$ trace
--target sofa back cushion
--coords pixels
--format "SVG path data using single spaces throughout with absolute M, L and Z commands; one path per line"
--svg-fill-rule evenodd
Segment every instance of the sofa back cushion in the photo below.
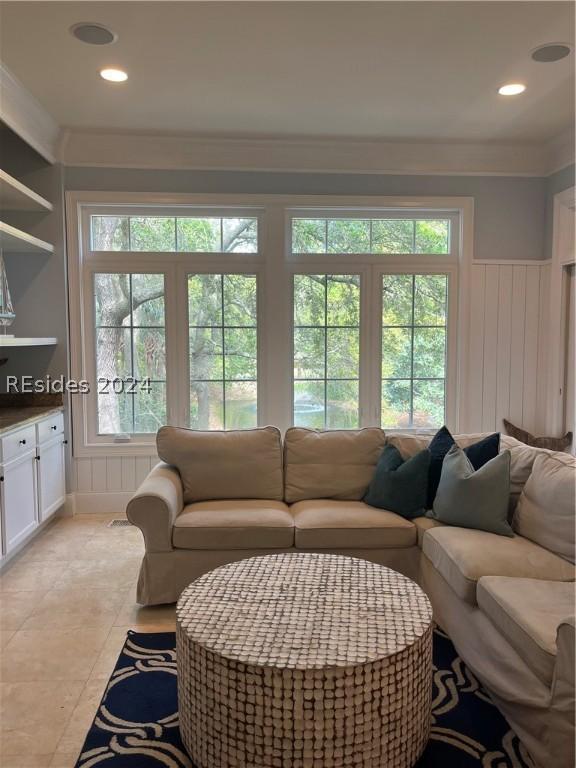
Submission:
M 575 562 L 575 505 L 576 461 L 566 454 L 548 452 L 541 449 L 533 462 L 532 471 L 520 496 L 514 517 L 513 526 L 516 533 L 537 543 L 571 562 Z
M 237 499 L 264 499 L 281 501 L 283 497 L 283 474 L 281 436 L 279 430 L 274 427 L 248 430 L 226 431 L 199 431 L 166 426 L 161 428 L 157 434 L 158 455 L 162 460 L 178 469 L 182 480 L 185 503 L 212 500 Z
M 385 441 L 383 429 L 375 428 L 352 430 L 318 431 L 295 427 L 286 430 L 284 446 L 284 471 L 285 479 L 284 498 L 287 504 L 310 499 L 325 498 L 359 501 L 363 498 L 371 481 Z

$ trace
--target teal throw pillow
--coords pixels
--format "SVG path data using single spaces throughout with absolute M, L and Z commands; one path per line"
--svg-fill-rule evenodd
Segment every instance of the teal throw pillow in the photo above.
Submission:
M 508 515 L 510 488 L 510 452 L 505 450 L 476 470 L 462 449 L 455 444 L 445 456 L 438 488 L 434 501 L 433 510 L 428 512 L 427 516 L 450 525 L 482 530 L 506 536 L 513 536 L 513 532 L 508 520 Z
M 410 519 L 424 514 L 426 505 L 430 459 L 430 452 L 425 449 L 404 462 L 399 451 L 391 445 L 385 445 L 364 500 L 369 505 L 394 512 L 405 518 Z

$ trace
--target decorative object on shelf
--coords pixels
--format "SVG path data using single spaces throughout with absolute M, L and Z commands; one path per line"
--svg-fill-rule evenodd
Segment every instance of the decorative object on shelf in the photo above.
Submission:
M 572 444 L 573 436 L 573 432 L 568 432 L 562 437 L 536 437 L 527 431 L 520 428 L 503 418 L 503 424 L 508 434 L 518 440 L 530 446 L 549 450 L 562 452 Z
M 10 294 L 3 255 L 0 252 L 0 327 L 5 328 L 9 327 L 15 319 L 15 315 Z M 7 336 L 11 334 L 3 334 Z

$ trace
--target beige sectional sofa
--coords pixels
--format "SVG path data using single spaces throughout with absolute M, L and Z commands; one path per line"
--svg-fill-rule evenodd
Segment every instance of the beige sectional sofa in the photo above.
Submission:
M 511 538 L 481 531 L 442 525 L 426 516 L 409 521 L 391 512 L 367 506 L 362 500 L 386 440 L 395 445 L 406 459 L 428 445 L 430 436 L 386 434 L 378 428 L 321 433 L 299 428 L 288 429 L 283 442 L 275 427 L 228 433 L 193 432 L 167 427 L 158 432 L 158 450 L 165 461 L 154 468 L 127 506 L 127 517 L 142 530 L 147 545 L 138 583 L 138 601 L 148 605 L 175 601 L 184 587 L 197 576 L 221 564 L 251 556 L 297 549 L 349 554 L 386 565 L 420 581 L 432 601 L 437 622 L 448 632 L 462 658 L 487 688 L 539 766 L 574 767 L 574 645 L 575 641 L 574 492 L 576 465 L 572 457 L 526 446 L 506 436 L 500 448 L 511 450 L 511 517 L 516 535 Z M 462 448 L 484 437 L 480 434 L 455 436 Z

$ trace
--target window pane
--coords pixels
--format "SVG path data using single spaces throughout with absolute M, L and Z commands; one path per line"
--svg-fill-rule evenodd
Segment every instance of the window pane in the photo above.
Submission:
M 106 251 L 121 251 L 129 249 L 129 221 L 128 217 L 122 216 L 91 216 L 92 243 L 92 249 Z
M 442 423 L 445 405 L 446 349 L 446 305 L 447 275 L 395 275 L 383 277 L 383 320 L 385 324 L 382 331 L 382 405 L 381 422 L 383 427 L 407 428 L 435 426 Z
M 416 253 L 449 253 L 449 220 L 420 220 L 415 222 L 415 237 Z
M 226 416 L 225 423 L 226 429 L 248 429 L 257 426 L 257 386 L 256 382 L 226 382 L 225 387 L 225 396 Z
M 214 383 L 193 381 L 190 384 L 190 427 L 194 429 L 209 430 L 216 430 L 224 428 L 223 410 L 223 382 Z
M 326 219 L 293 219 L 292 224 L 292 251 L 295 253 L 326 253 Z
M 338 275 L 329 277 L 327 283 L 327 326 L 355 326 L 359 325 L 360 304 L 359 300 L 360 286 L 360 277 L 356 275 Z
M 257 252 L 258 248 L 257 238 L 258 234 L 257 227 L 257 219 L 245 218 L 225 218 L 223 221 L 223 241 L 222 250 L 225 252 L 237 252 L 252 253 Z
M 294 332 L 294 379 L 323 379 L 325 375 L 325 328 L 296 328 Z
M 327 249 L 329 253 L 370 253 L 370 222 L 366 220 L 340 219 L 328 221 L 328 245 Z
M 409 254 L 414 253 L 414 221 L 406 219 L 393 220 L 393 219 L 386 220 L 374 220 L 372 223 L 372 253 Z
M 444 326 L 446 322 L 447 280 L 446 275 L 416 275 L 415 280 L 414 325 L 433 325 Z
M 382 296 L 383 310 L 383 324 L 392 326 L 405 325 L 412 325 L 413 275 L 405 274 L 401 275 L 386 275 L 383 279 L 383 292 Z
M 325 389 L 324 382 L 305 381 L 307 382 L 294 382 L 294 425 L 306 427 L 314 429 L 323 429 L 325 425 L 325 407 L 324 403 Z
M 224 321 L 227 326 L 255 326 L 257 314 L 257 284 L 255 276 L 237 275 L 225 275 L 223 281 L 225 314 Z
M 330 377 L 335 379 L 342 378 L 348 378 L 353 379 L 357 377 L 359 365 L 359 329 L 336 329 L 330 328 L 326 331 L 327 337 L 327 370 Z
M 411 383 L 409 380 L 383 380 L 382 386 L 381 423 L 383 428 L 405 428 L 410 426 L 410 417 Z
M 132 358 L 130 329 L 121 327 L 111 328 L 97 328 L 96 335 L 96 352 L 98 377 L 110 381 L 117 379 L 125 379 L 132 375 Z
M 224 329 L 224 350 L 225 376 L 226 380 L 257 379 L 257 338 L 255 329 L 234 329 Z
M 294 279 L 294 424 L 324 429 L 358 424 L 358 412 L 360 284 L 360 275 L 296 275 Z M 335 381 L 344 378 L 348 381 Z
M 222 328 L 197 328 L 191 327 L 189 331 L 190 379 L 203 380 L 223 380 Z
M 336 429 L 351 429 L 359 427 L 359 384 L 356 379 L 355 381 L 328 381 L 326 388 L 327 390 L 326 427 Z
M 149 391 L 144 388 L 137 388 L 134 396 L 134 427 L 133 431 L 137 433 L 155 433 L 162 426 L 166 423 L 166 386 L 164 382 L 151 382 L 149 386 Z
M 297 326 L 311 326 L 324 325 L 326 321 L 325 312 L 326 290 L 326 277 L 321 275 L 296 275 L 294 278 L 294 324 Z
M 175 219 L 172 217 L 130 217 L 130 249 L 133 251 L 175 251 Z
M 163 326 L 165 313 L 164 298 L 164 276 L 157 274 L 141 274 L 132 276 L 132 296 L 133 316 L 132 321 L 134 326 Z
M 96 335 L 96 370 L 99 381 L 98 408 L 98 434 L 154 432 L 166 421 L 166 351 L 164 303 L 164 276 L 160 274 L 99 273 L 94 276 Z M 150 393 L 146 391 L 148 379 L 152 380 Z
M 222 249 L 221 238 L 221 218 L 199 218 L 195 217 L 187 218 L 179 217 L 177 220 L 177 233 L 178 251 L 193 252 L 220 252 Z
M 222 276 L 210 274 L 189 275 L 188 282 L 188 300 L 189 324 L 196 326 L 221 326 L 223 322 L 222 313 Z
M 221 275 L 190 275 L 188 280 L 189 296 L 189 341 L 191 398 L 190 405 L 190 427 L 204 429 L 227 429 L 252 427 L 257 424 L 257 309 L 257 279 L 255 275 L 225 274 Z M 204 328 L 208 320 L 213 325 Z
M 414 328 L 414 370 L 413 374 L 415 378 L 442 378 L 444 375 L 445 363 L 445 328 Z
M 414 427 L 439 427 L 445 422 L 445 392 L 444 379 L 436 381 L 414 381 L 414 401 L 413 406 L 414 410 L 413 423 Z
M 129 434 L 133 432 L 133 412 L 134 396 L 126 393 L 116 393 L 111 390 L 107 392 L 102 392 L 98 394 L 98 402 L 97 406 L 98 416 L 98 434 L 102 435 Z
M 133 375 L 139 380 L 146 378 L 157 380 L 166 380 L 165 351 L 165 329 L 151 328 L 134 328 L 132 333 L 133 353 Z
M 405 328 L 385 327 L 382 332 L 382 378 L 410 378 L 412 374 L 411 369 L 412 363 L 411 359 L 412 347 L 412 332 L 410 328 Z

